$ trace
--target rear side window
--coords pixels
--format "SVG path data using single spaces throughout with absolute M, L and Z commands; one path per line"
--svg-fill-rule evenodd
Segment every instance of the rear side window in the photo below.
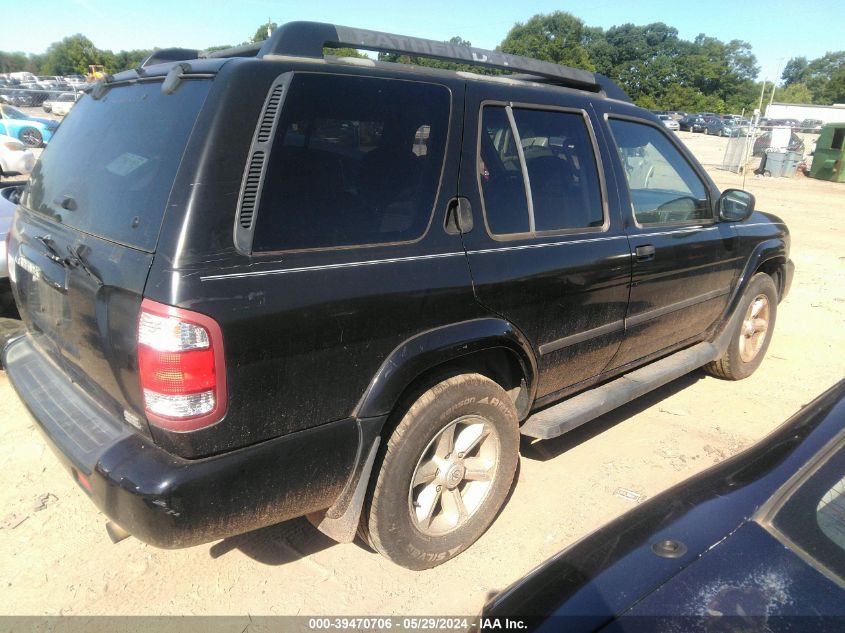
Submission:
M 488 105 L 483 108 L 479 150 L 478 175 L 488 229 L 491 234 L 502 236 L 600 228 L 604 223 L 601 188 L 593 144 L 583 113 Z
M 411 241 L 421 237 L 429 225 L 441 173 L 449 125 L 450 95 L 446 87 L 431 84 L 373 78 L 299 73 L 293 78 L 285 101 L 264 182 L 253 242 L 254 251 L 286 250 L 367 245 Z
M 595 227 L 603 225 L 603 211 L 600 199 L 600 187 L 594 154 L 583 115 L 575 113 L 546 111 L 514 108 L 513 113 L 523 151 L 529 179 L 536 232 Z
M 86 96 L 79 101 L 63 122 L 41 157 L 32 175 L 24 205 L 57 221 L 87 233 L 150 252 L 154 251 L 168 198 L 189 136 L 211 84 L 208 80 L 185 81 L 173 94 L 162 95 L 160 81 L 112 87 L 98 100 Z
M 516 139 L 511 128 L 505 107 L 487 106 L 483 110 L 478 169 L 480 184 L 484 202 L 484 209 L 489 230 L 495 235 L 526 233 L 530 231 L 528 204 Z

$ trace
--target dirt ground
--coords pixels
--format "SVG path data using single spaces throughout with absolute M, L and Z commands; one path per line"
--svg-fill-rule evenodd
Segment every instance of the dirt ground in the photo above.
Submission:
M 845 186 L 797 176 L 791 179 L 748 179 L 744 186 L 757 196 L 758 208 L 779 214 L 790 226 L 796 272 L 791 294 L 780 306 L 773 341 L 763 366 L 748 380 L 731 383 L 695 372 L 558 440 L 534 444 L 524 442 L 517 486 L 493 527 L 469 551 L 436 569 L 421 573 L 406 571 L 358 545 L 337 545 L 301 520 L 186 550 L 162 551 L 130 538 L 113 546 L 104 529 L 105 520 L 57 462 L 2 374 L 0 379 L 0 614 L 223 614 L 440 615 L 477 613 L 486 599 L 564 547 L 646 499 L 754 443 L 845 373 Z M 726 140 L 681 132 L 681 136 L 706 164 L 719 164 Z M 709 170 L 720 187 L 743 187 L 743 177 L 713 169 Z

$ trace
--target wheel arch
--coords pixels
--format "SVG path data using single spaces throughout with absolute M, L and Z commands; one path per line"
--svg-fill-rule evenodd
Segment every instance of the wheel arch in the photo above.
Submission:
M 432 329 L 416 335 L 396 347 L 381 365 L 355 408 L 353 415 L 359 418 L 377 417 L 390 414 L 408 390 L 435 375 L 447 373 L 452 369 L 480 373 L 499 383 L 513 398 L 520 420 L 527 416 L 536 393 L 537 363 L 528 341 L 511 323 L 499 318 L 481 318 Z

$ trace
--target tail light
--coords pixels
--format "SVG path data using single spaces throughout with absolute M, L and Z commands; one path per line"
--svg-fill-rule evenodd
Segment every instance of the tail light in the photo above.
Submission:
M 222 419 L 227 405 L 226 379 L 222 335 L 219 325 L 208 316 L 144 299 L 140 310 L 137 337 L 140 381 L 148 420 L 157 427 L 173 431 L 194 431 L 214 424 Z

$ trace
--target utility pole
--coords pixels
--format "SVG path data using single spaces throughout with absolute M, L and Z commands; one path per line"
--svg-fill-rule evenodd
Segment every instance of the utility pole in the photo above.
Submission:
M 756 109 L 755 114 L 758 121 L 762 114 L 762 105 L 767 81 L 767 77 L 763 82 L 761 90 L 760 97 L 758 104 L 758 108 Z M 756 125 L 756 120 L 755 123 Z
M 781 67 L 785 59 L 784 57 L 781 57 L 779 61 L 778 69 L 775 74 L 775 78 L 773 82 L 772 91 L 770 97 L 768 106 L 772 105 L 773 100 Z

